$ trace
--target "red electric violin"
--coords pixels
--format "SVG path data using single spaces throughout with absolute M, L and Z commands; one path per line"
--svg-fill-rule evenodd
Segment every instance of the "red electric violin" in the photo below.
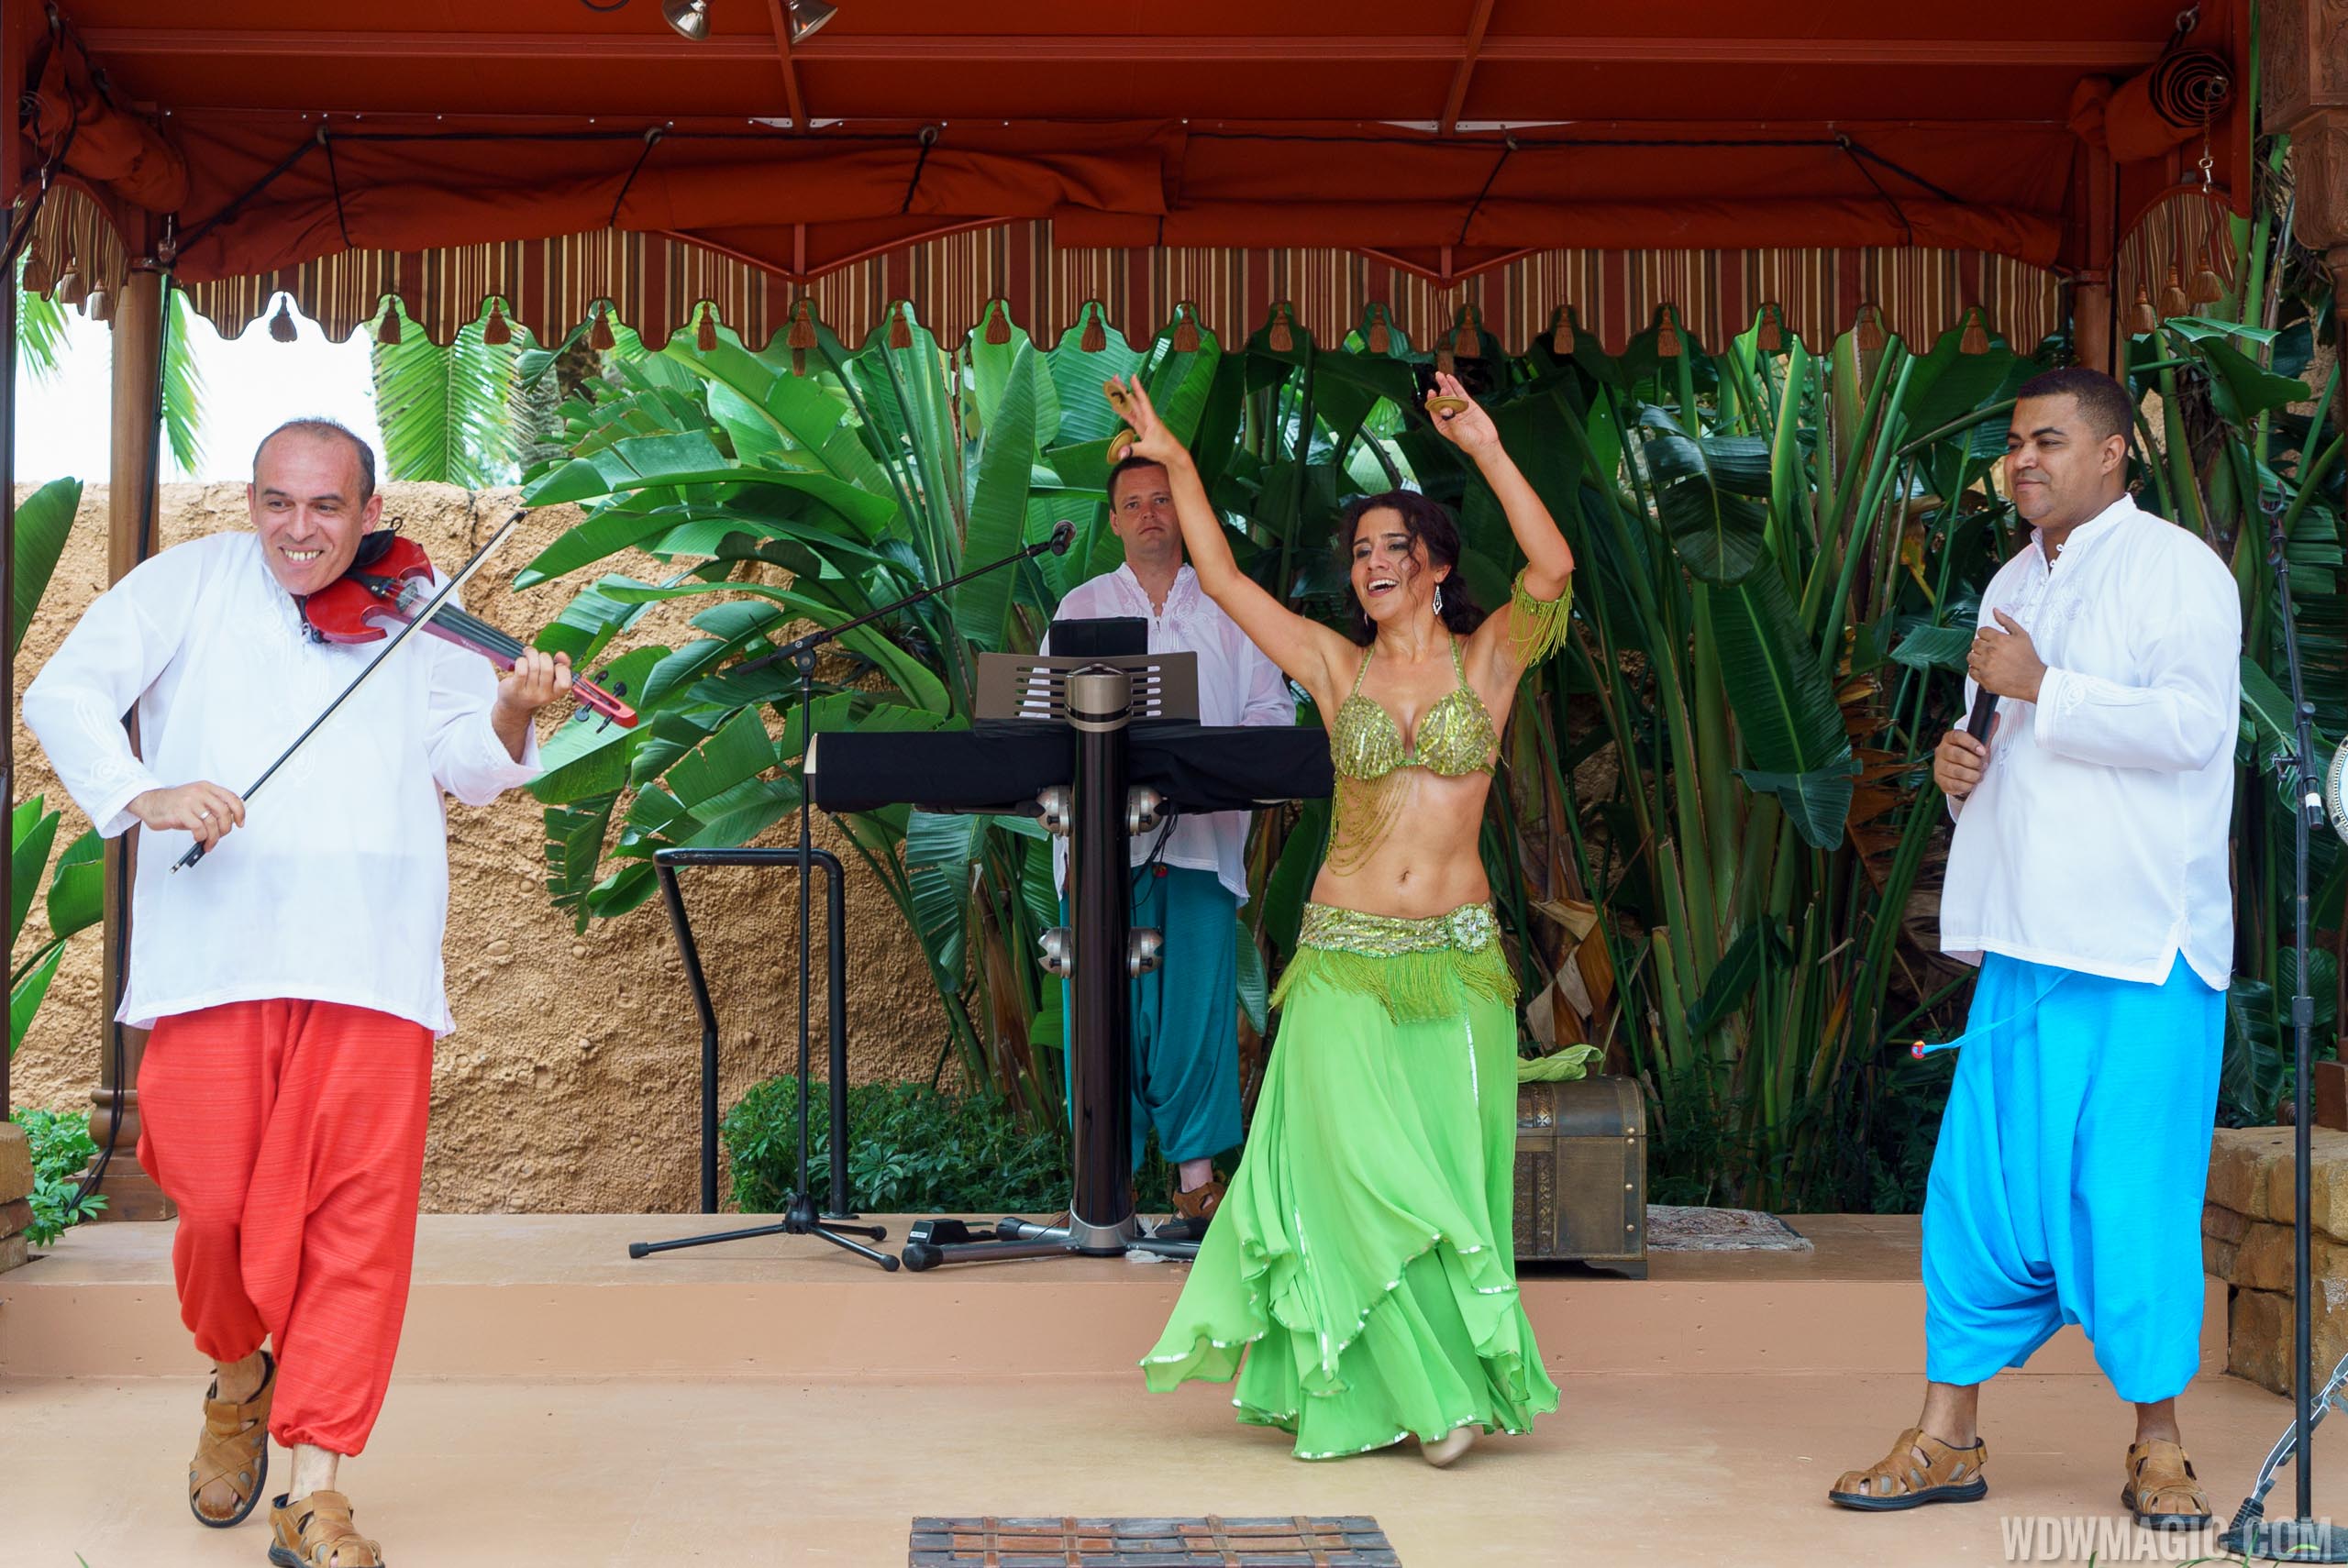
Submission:
M 335 582 L 298 602 L 309 636 L 321 643 L 362 644 L 389 639 L 391 645 L 360 669 L 241 795 L 249 801 L 395 652 L 398 642 L 424 631 L 486 657 L 500 668 L 511 669 L 526 646 L 497 628 L 462 612 L 457 597 L 462 586 L 506 540 L 526 513 L 517 511 L 450 580 L 436 591 L 429 585 L 432 569 L 421 547 L 388 529 L 364 535 L 351 567 Z M 616 695 L 585 679 L 574 678 L 570 689 L 581 703 L 580 719 L 599 712 L 609 722 L 633 727 L 638 715 Z M 199 864 L 207 852 L 200 841 L 173 864 L 173 872 Z
M 431 565 L 421 545 L 391 530 L 381 530 L 363 536 L 350 568 L 337 580 L 299 602 L 310 638 L 321 643 L 360 644 L 379 641 L 413 619 L 432 600 Z M 526 645 L 451 603 L 440 609 L 420 630 L 482 656 L 502 670 L 510 670 Z M 581 707 L 626 728 L 637 723 L 637 712 L 615 694 L 575 673 L 569 690 Z

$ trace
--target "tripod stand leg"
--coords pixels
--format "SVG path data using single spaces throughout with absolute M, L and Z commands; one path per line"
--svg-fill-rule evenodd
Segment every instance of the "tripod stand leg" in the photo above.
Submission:
M 900 1258 L 879 1252 L 839 1232 L 843 1231 L 869 1236 L 876 1240 L 885 1238 L 885 1228 L 858 1226 L 835 1227 L 826 1222 L 820 1222 L 807 1232 L 879 1264 L 886 1272 L 896 1272 L 900 1266 Z
M 630 1257 L 638 1259 L 659 1253 L 719 1243 L 792 1233 L 787 1222 L 764 1226 L 652 1242 L 629 1242 L 627 1251 Z

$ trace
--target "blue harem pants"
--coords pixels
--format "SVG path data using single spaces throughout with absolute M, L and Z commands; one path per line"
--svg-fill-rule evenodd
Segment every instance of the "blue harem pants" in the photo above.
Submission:
M 1161 1150 L 1170 1163 L 1211 1157 L 1239 1145 L 1243 1136 L 1237 1053 L 1236 900 L 1212 871 L 1165 866 L 1137 878 L 1131 916 L 1133 926 L 1157 928 L 1165 938 L 1159 968 L 1130 981 L 1132 1165 L 1141 1166 L 1150 1129 L 1157 1129 Z M 1063 980 L 1063 1020 L 1073 1029 L 1072 987 Z
M 2204 1298 L 2200 1225 L 2223 1041 L 2224 993 L 2208 986 L 2180 957 L 2162 985 L 2108 979 L 1991 954 L 1984 961 L 1930 1176 L 1922 1229 L 1930 1380 L 1965 1386 L 1984 1382 L 2002 1367 L 2019 1367 L 2066 1322 L 2082 1325 L 2102 1369 L 2124 1401 L 2153 1404 L 2180 1393 L 2198 1368 Z

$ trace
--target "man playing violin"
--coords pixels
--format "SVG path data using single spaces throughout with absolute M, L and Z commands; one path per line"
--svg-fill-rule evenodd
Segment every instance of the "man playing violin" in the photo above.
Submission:
M 139 825 L 130 950 L 119 1020 L 151 1031 L 138 1075 L 141 1163 L 180 1209 L 172 1258 L 183 1320 L 216 1369 L 189 1481 L 189 1507 L 202 1524 L 227 1528 L 253 1512 L 268 1475 L 268 1438 L 290 1452 L 291 1482 L 273 1501 L 271 1562 L 308 1568 L 372 1568 L 382 1556 L 354 1529 L 336 1467 L 363 1448 L 385 1394 L 407 1295 L 436 1037 L 451 1030 L 441 969 L 448 881 L 444 793 L 478 806 L 537 774 L 536 714 L 570 688 L 567 659 L 525 649 L 506 676 L 467 649 L 415 635 L 295 753 L 250 808 L 220 780 L 252 778 L 388 644 L 329 645 L 308 637 L 300 600 L 341 578 L 382 513 L 371 450 L 340 425 L 305 419 L 279 427 L 257 450 L 248 500 L 253 527 L 183 543 L 140 564 L 94 603 L 27 691 L 23 712 L 68 790 L 105 836 Z M 207 856 L 172 875 L 192 837 Z M 120 721 L 136 709 L 137 751 Z

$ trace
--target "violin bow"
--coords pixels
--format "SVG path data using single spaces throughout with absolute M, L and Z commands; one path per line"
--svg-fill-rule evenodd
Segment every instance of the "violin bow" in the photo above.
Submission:
M 382 667 L 403 643 L 421 630 L 460 591 L 497 548 L 502 546 L 526 513 L 517 510 L 497 531 L 431 599 L 417 613 L 392 635 L 377 656 L 367 664 L 287 747 L 268 767 L 240 798 L 248 801 L 319 728 Z M 194 866 L 205 856 L 205 846 L 199 841 L 172 867 L 172 872 Z

